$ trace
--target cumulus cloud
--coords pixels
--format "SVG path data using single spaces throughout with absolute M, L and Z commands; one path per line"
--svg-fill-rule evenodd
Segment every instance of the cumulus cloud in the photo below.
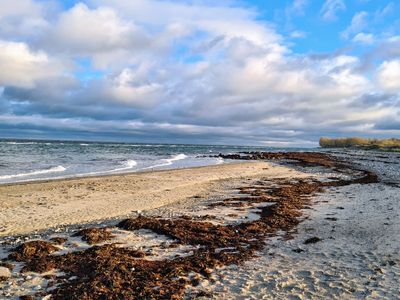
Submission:
M 57 11 L 57 6 L 49 1 L 42 1 L 40 2 L 32 0 L 2 0 L 0 3 L 0 37 L 14 38 L 16 35 L 20 37 L 32 37 L 42 33 L 49 25 L 48 19 L 51 15 L 51 14 Z
M 36 81 L 60 75 L 63 71 L 63 66 L 55 60 L 52 60 L 44 51 L 32 51 L 27 44 L 20 42 L 12 42 L 0 40 L 0 85 L 6 86 L 25 87 L 34 87 Z
M 53 45 L 58 48 L 58 50 L 87 55 L 99 52 L 117 50 L 123 48 L 130 48 L 134 46 L 139 46 L 144 43 L 144 38 L 138 28 L 131 22 L 121 20 L 113 9 L 101 7 L 96 9 L 91 10 L 84 3 L 79 3 L 71 9 L 61 14 L 52 34 L 52 38 L 48 41 Z
M 119 64 L 114 60 L 123 60 L 124 64 L 136 62 L 132 57 L 134 57 L 133 53 L 137 53 L 147 48 L 151 41 L 142 30 L 131 21 L 121 19 L 113 8 L 101 7 L 93 9 L 89 9 L 87 5 L 80 3 L 69 10 L 60 14 L 56 23 L 42 42 L 45 46 L 55 52 L 62 52 L 77 57 L 92 57 L 93 61 L 93 65 L 99 68 L 105 68 L 114 63 Z
M 378 81 L 382 88 L 390 92 L 400 92 L 400 60 L 393 60 L 389 61 L 386 61 L 382 63 L 379 69 L 378 74 Z

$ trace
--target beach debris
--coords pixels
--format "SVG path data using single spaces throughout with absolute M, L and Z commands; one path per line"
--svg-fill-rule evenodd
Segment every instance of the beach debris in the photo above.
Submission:
M 227 247 L 236 245 L 241 242 L 247 241 L 244 237 L 240 237 L 231 226 L 217 226 L 211 223 L 188 220 L 188 218 L 172 220 L 157 218 L 139 217 L 134 219 L 128 219 L 124 220 L 117 225 L 120 229 L 131 230 L 147 229 L 159 234 L 164 235 L 176 240 L 181 244 L 200 245 L 218 247 Z
M 114 237 L 108 228 L 87 228 L 79 231 L 72 236 L 78 236 L 82 238 L 85 241 L 92 245 L 95 244 L 101 243 L 109 240 L 113 238 Z

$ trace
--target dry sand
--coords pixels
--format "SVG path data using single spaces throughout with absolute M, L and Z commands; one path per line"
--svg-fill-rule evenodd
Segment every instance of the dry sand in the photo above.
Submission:
M 153 209 L 198 195 L 204 195 L 210 192 L 219 182 L 244 177 L 270 176 L 275 177 L 287 176 L 298 172 L 285 167 L 277 166 L 264 162 L 248 162 L 193 168 L 141 173 L 96 177 L 7 185 L 0 186 L 0 236 L 24 234 L 57 226 L 82 223 L 130 215 L 133 211 Z

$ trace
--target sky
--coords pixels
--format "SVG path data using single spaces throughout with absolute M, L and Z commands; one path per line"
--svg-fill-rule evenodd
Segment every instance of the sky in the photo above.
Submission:
M 149 0 L 58 0 L 0 0 L 0 138 L 11 138 L 97 140 L 134 142 L 222 144 L 280 146 L 316 146 L 320 137 L 356 136 L 380 138 L 400 137 L 400 2 L 387 0 L 178 0 L 169 1 Z

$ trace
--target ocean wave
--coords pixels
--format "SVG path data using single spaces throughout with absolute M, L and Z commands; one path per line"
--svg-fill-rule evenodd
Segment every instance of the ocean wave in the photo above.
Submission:
M 167 166 L 171 165 L 176 161 L 182 160 L 187 158 L 188 156 L 182 153 L 180 154 L 179 154 L 167 159 L 162 159 L 163 163 L 157 164 L 147 167 L 141 169 L 141 170 L 145 170 L 160 167 Z
M 122 163 L 122 167 L 117 168 L 115 169 L 102 171 L 90 172 L 86 173 L 78 174 L 75 176 L 80 176 L 95 175 L 106 174 L 111 173 L 128 170 L 134 168 L 137 164 L 138 163 L 134 160 L 127 160 Z
M 224 163 L 224 159 L 220 157 L 218 157 L 216 163 L 217 165 L 222 164 Z
M 48 142 L 0 142 L 7 145 L 51 145 L 54 143 Z
M 44 174 L 53 173 L 62 172 L 66 170 L 66 168 L 60 165 L 61 166 L 53 167 L 48 169 L 38 170 L 27 173 L 23 173 L 10 175 L 6 175 L 0 176 L 0 180 L 10 179 L 15 178 L 32 176 Z
M 108 171 L 111 172 L 119 171 L 126 170 L 134 168 L 137 164 L 138 163 L 134 160 L 128 160 L 123 163 L 124 167 L 119 168 L 112 170 Z
M 4 144 L 11 145 L 29 145 L 40 144 L 37 142 L 4 142 Z

